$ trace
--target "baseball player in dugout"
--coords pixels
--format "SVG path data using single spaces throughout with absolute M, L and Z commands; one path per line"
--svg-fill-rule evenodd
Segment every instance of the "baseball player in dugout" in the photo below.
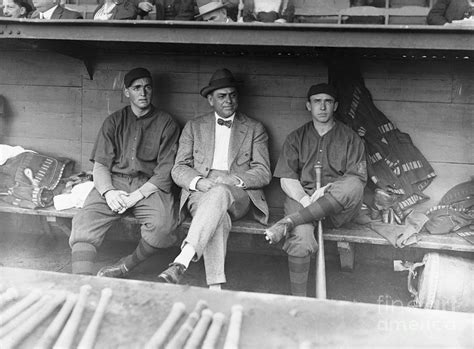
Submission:
M 199 92 L 206 99 L 213 110 L 209 113 L 191 120 L 186 124 L 181 135 L 175 164 L 172 170 L 172 178 L 181 188 L 180 213 L 187 207 L 192 217 L 192 221 L 186 237 L 181 246 L 181 252 L 165 271 L 158 276 L 160 281 L 171 283 L 178 283 L 187 269 L 191 261 L 197 261 L 203 256 L 207 283 L 211 289 L 219 289 L 226 280 L 224 269 L 227 241 L 233 220 L 241 218 L 247 214 L 265 225 L 268 220 L 268 209 L 262 189 L 271 179 L 269 155 L 267 146 L 268 136 L 262 124 L 238 111 L 239 101 L 237 81 L 228 69 L 220 69 L 213 74 L 208 85 Z
M 90 158 L 93 163 L 94 188 L 86 199 L 84 206 L 73 219 L 70 243 L 72 250 L 72 272 L 76 274 L 92 274 L 97 248 L 102 244 L 105 234 L 115 221 L 119 220 L 124 214 L 133 214 L 141 225 L 141 238 L 135 251 L 131 254 L 122 258 L 115 264 L 101 268 L 97 275 L 107 277 L 124 277 L 136 266 L 161 248 L 169 247 L 178 241 L 173 232 L 177 225 L 177 210 L 172 189 L 171 171 L 176 154 L 179 136 L 179 127 L 169 114 L 155 108 L 152 104 L 152 77 L 149 71 L 143 68 L 134 68 L 124 76 L 124 94 L 131 104 L 115 112 L 106 118 L 99 132 Z
M 280 181 L 282 189 L 286 195 L 284 205 L 285 217 L 265 231 L 266 238 L 272 245 L 284 239 L 283 249 L 288 255 L 290 281 L 292 295 L 306 296 L 308 276 L 311 255 L 317 252 L 319 246 L 314 235 L 316 222 L 326 217 L 325 224 L 338 227 L 352 220 L 357 214 L 362 204 L 363 192 L 367 179 L 365 152 L 363 142 L 355 132 L 334 118 L 334 113 L 338 107 L 336 90 L 328 84 L 312 85 L 307 94 L 306 108 L 311 114 L 312 120 L 288 135 L 282 149 L 274 174 Z M 315 166 L 321 166 L 321 188 L 317 190 Z

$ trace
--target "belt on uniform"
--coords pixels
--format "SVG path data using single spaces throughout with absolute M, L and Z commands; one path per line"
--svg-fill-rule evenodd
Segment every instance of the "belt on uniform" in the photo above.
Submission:
M 140 174 L 136 173 L 138 174 L 131 174 L 133 175 L 118 173 L 113 172 L 112 175 L 115 176 L 121 177 L 124 178 L 136 178 L 140 176 Z

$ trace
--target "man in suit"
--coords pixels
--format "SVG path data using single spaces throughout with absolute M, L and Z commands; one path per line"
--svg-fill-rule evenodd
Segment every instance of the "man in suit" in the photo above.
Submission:
M 427 19 L 427 23 L 430 25 L 444 25 L 450 23 L 454 20 L 460 20 L 474 16 L 474 0 L 438 0 L 428 14 Z
M 5 0 L 4 5 L 3 16 L 13 18 L 27 18 L 30 13 L 31 13 L 32 9 L 31 5 L 26 1 L 22 0 Z
M 83 19 L 82 15 L 78 12 L 69 10 L 65 8 L 59 4 L 59 0 L 33 0 L 33 3 L 36 9 L 36 11 L 32 14 L 31 18 L 47 19 L 45 20 L 56 19 Z
M 137 19 L 138 14 L 140 11 L 140 9 L 138 1 L 126 0 L 99 0 L 98 5 L 94 11 L 93 16 L 93 20 L 132 20 Z M 145 4 L 149 5 L 148 3 Z
M 234 21 L 227 15 L 227 9 L 225 4 L 220 0 L 217 1 L 213 0 L 197 0 L 199 15 L 195 16 L 196 20 L 200 20 L 209 22 L 224 23 L 230 23 Z
M 171 172 L 173 180 L 182 188 L 180 207 L 180 213 L 186 205 L 193 218 L 189 231 L 182 245 L 181 252 L 165 271 L 158 276 L 159 280 L 170 283 L 178 283 L 192 260 L 197 261 L 203 255 L 206 274 L 206 280 L 211 289 L 219 289 L 226 280 L 224 268 L 227 241 L 232 222 L 248 214 L 265 225 L 268 220 L 268 209 L 262 188 L 271 181 L 270 163 L 267 144 L 268 136 L 262 124 L 238 111 L 238 100 L 237 81 L 228 69 L 220 69 L 213 74 L 208 85 L 199 92 L 207 101 L 214 111 L 189 121 L 182 132 L 175 164 Z

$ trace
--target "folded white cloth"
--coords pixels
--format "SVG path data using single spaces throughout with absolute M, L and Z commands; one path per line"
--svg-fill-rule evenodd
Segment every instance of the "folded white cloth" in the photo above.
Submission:
M 63 210 L 73 208 L 82 208 L 85 200 L 90 192 L 94 187 L 94 183 L 91 181 L 78 184 L 71 189 L 71 193 L 66 194 L 62 194 L 54 196 L 53 200 L 55 209 L 58 210 Z
M 5 164 L 7 160 L 20 154 L 27 151 L 32 151 L 30 150 L 25 150 L 23 147 L 19 146 L 12 146 L 4 144 L 0 144 L 0 165 L 4 165 Z
M 474 16 L 471 16 L 471 17 L 460 20 L 454 20 L 450 23 L 446 23 L 445 26 L 461 26 L 474 27 Z

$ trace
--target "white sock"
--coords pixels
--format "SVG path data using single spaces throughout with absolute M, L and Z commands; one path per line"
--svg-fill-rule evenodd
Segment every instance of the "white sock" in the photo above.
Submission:
M 183 265 L 187 268 L 188 268 L 191 261 L 194 257 L 196 253 L 194 247 L 188 243 L 186 243 L 182 249 L 181 253 L 176 257 L 174 261 L 175 263 L 179 263 Z
M 209 289 L 214 290 L 221 290 L 221 284 L 211 284 L 210 286 L 209 284 Z

